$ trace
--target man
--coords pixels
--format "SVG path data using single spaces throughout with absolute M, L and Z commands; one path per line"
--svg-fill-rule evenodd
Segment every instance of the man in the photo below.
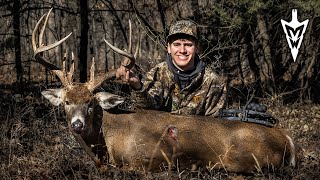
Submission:
M 197 36 L 197 27 L 195 23 L 185 20 L 176 22 L 173 26 L 170 27 L 169 35 L 167 37 L 167 47 L 168 55 L 165 62 L 160 63 L 153 68 L 147 73 L 143 82 L 132 72 L 127 70 L 122 66 L 118 69 L 116 74 L 117 78 L 129 83 L 134 90 L 136 105 L 140 107 L 160 110 L 180 114 L 208 115 L 218 116 L 220 107 L 221 108 L 225 105 L 227 93 L 227 85 L 226 78 L 220 77 L 209 68 L 206 65 L 198 56 L 199 46 L 199 42 Z

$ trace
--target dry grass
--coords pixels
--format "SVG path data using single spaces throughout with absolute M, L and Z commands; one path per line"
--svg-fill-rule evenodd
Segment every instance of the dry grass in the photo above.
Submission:
M 122 171 L 116 168 L 111 168 L 108 172 L 101 173 L 96 168 L 90 157 L 86 155 L 74 139 L 66 127 L 67 123 L 64 119 L 64 114 L 62 109 L 52 107 L 47 101 L 40 97 L 40 93 L 23 95 L 17 95 L 9 93 L 5 93 L 0 90 L 0 117 L 1 121 L 0 130 L 0 175 L 1 179 L 139 179 L 143 178 L 154 179 L 168 179 L 168 171 L 144 175 L 137 172 L 126 171 Z M 280 125 L 289 129 L 295 140 L 301 147 L 303 151 L 301 155 L 302 161 L 297 169 L 285 169 L 275 170 L 270 168 L 254 175 L 243 175 L 227 173 L 222 170 L 219 172 L 210 168 L 198 169 L 197 171 L 183 170 L 178 170 L 170 172 L 172 179 L 317 179 L 320 173 L 319 164 L 319 149 L 320 145 L 319 138 L 320 105 L 306 105 L 308 106 L 286 107 L 278 107 L 270 108 L 271 113 L 281 121 Z

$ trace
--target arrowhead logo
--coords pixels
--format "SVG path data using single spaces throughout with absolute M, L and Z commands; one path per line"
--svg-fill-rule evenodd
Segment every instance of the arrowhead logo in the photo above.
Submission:
M 298 53 L 298 52 L 302 42 L 304 34 L 306 30 L 308 24 L 308 20 L 302 21 L 304 22 L 299 22 L 297 18 L 297 9 L 292 9 L 292 18 L 291 22 L 287 22 L 281 19 L 281 23 L 284 31 L 285 32 L 287 41 L 291 50 L 291 53 L 294 61 L 294 63 L 297 57 Z

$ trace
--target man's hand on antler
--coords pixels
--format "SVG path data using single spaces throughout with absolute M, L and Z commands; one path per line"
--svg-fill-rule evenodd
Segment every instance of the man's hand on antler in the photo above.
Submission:
M 139 78 L 135 73 L 121 65 L 117 70 L 116 73 L 116 78 L 128 83 L 129 83 L 132 88 L 136 90 L 140 90 L 142 88 L 142 84 L 140 79 Z

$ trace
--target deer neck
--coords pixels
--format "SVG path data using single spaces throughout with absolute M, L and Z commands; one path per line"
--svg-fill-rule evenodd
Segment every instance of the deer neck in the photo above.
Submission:
M 89 115 L 88 115 L 87 119 L 90 123 L 86 129 L 84 134 L 86 134 L 87 135 L 83 136 L 82 137 L 87 144 L 100 144 L 104 141 L 101 141 L 101 138 L 103 138 L 103 134 L 101 130 L 102 122 L 103 112 L 102 108 L 98 105 L 96 105 L 93 110 L 93 112 Z

